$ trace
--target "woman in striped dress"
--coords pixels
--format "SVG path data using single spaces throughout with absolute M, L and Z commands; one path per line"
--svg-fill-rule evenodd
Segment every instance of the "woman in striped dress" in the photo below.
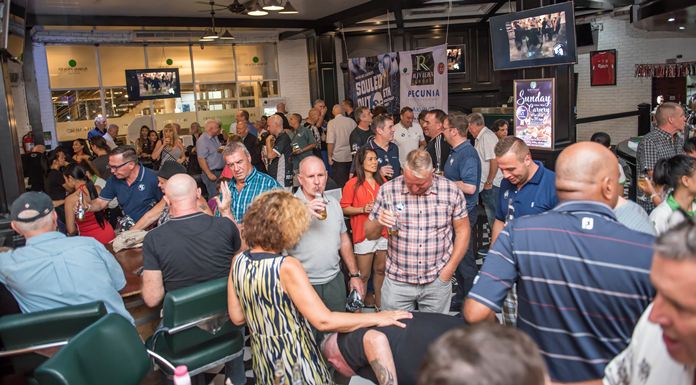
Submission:
M 236 256 L 233 262 L 228 285 L 228 307 L 231 320 L 236 325 L 248 324 L 250 332 L 253 368 L 257 384 L 272 384 L 277 376 L 304 384 L 333 384 L 331 375 L 310 329 L 310 324 L 321 331 L 349 332 L 363 327 L 395 325 L 405 327 L 397 320 L 411 317 L 410 313 L 402 311 L 388 311 L 360 314 L 333 312 L 328 310 L 312 287 L 300 262 L 291 256 L 283 256 L 279 253 L 295 245 L 309 226 L 310 218 L 306 206 L 289 192 L 275 190 L 259 195 L 250 206 L 244 218 L 243 236 L 250 249 Z M 228 192 L 223 192 L 223 202 L 229 198 Z

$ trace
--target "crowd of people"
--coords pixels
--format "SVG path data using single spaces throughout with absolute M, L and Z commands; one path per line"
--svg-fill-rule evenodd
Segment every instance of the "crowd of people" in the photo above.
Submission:
M 640 141 L 638 152 L 639 175 L 628 174 L 612 151 L 610 135 L 597 132 L 590 141 L 568 145 L 557 158 L 554 172 L 534 158 L 523 140 L 508 135 L 508 121 L 497 120 L 488 128 L 482 115 L 435 109 L 415 115 L 413 108 L 404 106 L 397 117 L 363 107 L 354 108 L 350 99 L 334 106 L 329 120 L 325 103 L 319 99 L 304 119 L 280 106 L 277 113 L 252 125 L 247 111 L 239 111 L 228 136 L 221 136 L 221 122 L 210 119 L 195 131 L 195 151 L 182 148 L 175 124 L 165 126 L 161 136 L 144 126 L 135 145 L 103 149 L 106 121 L 95 121 L 97 133 L 88 144 L 77 139 L 71 156 L 60 149 L 49 154 L 45 192 L 25 192 L 11 207 L 12 227 L 27 239 L 27 246 L 0 255 L 0 280 L 14 296 L 24 313 L 97 299 L 132 321 L 116 291 L 125 285 L 122 270 L 103 246 L 126 228 L 149 230 L 143 241 L 143 300 L 149 307 L 159 306 L 166 292 L 228 276 L 228 309 L 232 323 L 247 326 L 256 383 L 279 383 L 281 377 L 307 384 L 345 383 L 346 376 L 360 375 L 380 384 L 517 384 L 571 383 L 594 384 L 693 384 L 696 361 L 696 298 L 692 293 L 696 266 L 696 140 L 682 138 L 686 119 L 682 106 L 665 102 L 656 110 L 656 127 Z M 476 265 L 474 229 L 479 217 L 488 223 L 491 244 L 481 267 Z M 245 383 L 243 363 L 238 358 L 226 366 L 226 375 L 233 384 Z M 639 177 L 642 194 L 641 205 L 624 198 L 625 182 Z M 101 156 L 111 176 L 104 175 L 94 166 Z M 110 225 L 108 210 L 120 211 L 123 218 Z M 198 166 L 200 175 L 190 172 L 192 162 Z M 160 160 L 157 171 L 145 165 Z

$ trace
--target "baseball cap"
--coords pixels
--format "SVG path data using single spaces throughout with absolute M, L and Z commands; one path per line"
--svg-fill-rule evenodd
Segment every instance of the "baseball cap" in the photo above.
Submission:
M 168 179 L 177 174 L 186 174 L 187 172 L 186 168 L 182 165 L 175 161 L 170 160 L 163 163 L 160 167 L 157 176 L 164 179 Z
M 19 196 L 11 205 L 11 219 L 14 221 L 28 223 L 39 219 L 51 213 L 54 208 L 51 198 L 46 194 L 42 192 L 26 192 Z

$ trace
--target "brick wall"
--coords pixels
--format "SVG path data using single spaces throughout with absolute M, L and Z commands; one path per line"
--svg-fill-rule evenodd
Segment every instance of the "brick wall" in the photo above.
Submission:
M 277 42 L 278 61 L 279 71 L 280 93 L 286 100 L 286 107 L 289 112 L 295 112 L 300 114 L 305 117 L 311 106 L 311 99 L 309 87 L 309 76 L 306 39 L 298 39 L 296 40 L 285 40 Z
M 578 98 L 577 113 L 579 118 L 635 110 L 638 103 L 650 103 L 651 95 L 651 78 L 634 78 L 634 65 L 641 63 L 664 63 L 666 59 L 673 58 L 680 54 L 684 57 L 678 61 L 696 61 L 696 38 L 688 38 L 679 33 L 651 32 L 636 29 L 627 21 L 605 16 L 597 19 L 597 23 L 603 24 L 603 30 L 599 32 L 595 49 L 617 49 L 617 86 L 590 87 L 590 53 L 579 54 L 575 70 L 578 74 Z M 577 141 L 587 140 L 595 131 L 604 131 L 610 134 L 614 144 L 637 135 L 637 117 L 625 118 L 577 125 Z

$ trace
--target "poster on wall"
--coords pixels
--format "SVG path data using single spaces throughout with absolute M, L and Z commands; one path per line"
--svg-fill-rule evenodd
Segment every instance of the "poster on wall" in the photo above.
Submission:
M 399 62 L 401 66 L 401 105 L 412 107 L 415 115 L 424 110 L 440 109 L 447 112 L 448 100 L 448 61 L 446 44 L 433 47 L 411 51 L 399 52 Z
M 514 107 L 515 131 L 515 136 L 521 139 L 531 148 L 545 150 L 553 150 L 554 144 L 555 102 L 555 78 L 546 78 L 544 79 L 534 79 L 514 80 L 514 87 L 515 103 Z
M 590 53 L 591 73 L 591 86 L 612 86 L 616 85 L 616 67 L 617 61 L 616 50 L 613 49 L 609 50 L 593 51 Z
M 400 106 L 399 97 L 400 97 L 399 86 L 399 66 L 397 53 L 393 52 L 375 56 L 352 58 L 348 61 L 350 76 L 349 89 L 350 97 L 354 102 L 355 107 L 362 106 L 372 109 L 377 106 L 384 106 L 390 114 L 398 114 Z

